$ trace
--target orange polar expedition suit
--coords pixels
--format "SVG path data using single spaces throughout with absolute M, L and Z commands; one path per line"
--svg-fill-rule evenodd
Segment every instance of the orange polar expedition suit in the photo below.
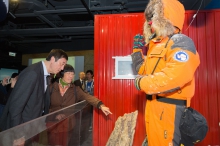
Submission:
M 139 82 L 140 89 L 149 95 L 152 95 L 152 99 L 148 99 L 146 105 L 145 114 L 146 128 L 149 146 L 178 146 L 181 137 L 179 129 L 179 124 L 180 118 L 184 109 L 185 105 L 180 105 L 162 102 L 157 99 L 158 96 L 169 99 L 186 100 L 187 106 L 190 106 L 190 101 L 194 94 L 195 87 L 194 74 L 200 62 L 198 53 L 192 40 L 183 34 L 175 33 L 177 29 L 170 31 L 169 27 L 177 26 L 181 31 L 184 20 L 184 7 L 176 0 L 151 0 L 148 5 L 145 11 L 145 17 L 152 16 L 148 13 L 154 14 L 151 19 L 152 23 L 152 27 L 148 25 L 148 21 L 146 20 L 144 28 L 144 36 L 149 47 L 146 57 L 142 56 L 144 60 L 139 69 L 138 74 L 143 76 L 142 77 Z M 153 28 L 157 34 L 156 38 L 149 40 L 148 39 L 152 32 L 149 32 L 149 27 Z M 142 49 L 134 49 L 134 52 L 142 52 Z M 163 12 L 156 11 L 162 8 Z M 167 25 L 162 23 L 170 23 Z

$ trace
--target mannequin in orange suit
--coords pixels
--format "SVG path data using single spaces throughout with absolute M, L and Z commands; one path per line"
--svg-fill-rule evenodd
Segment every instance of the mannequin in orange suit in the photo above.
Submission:
M 180 33 L 182 29 L 184 21 L 185 11 L 183 5 L 177 0 L 150 0 L 144 12 L 146 20 L 144 24 L 144 30 L 143 35 L 135 35 L 134 40 L 133 53 L 131 54 L 134 67 L 140 76 L 136 77 L 135 82 L 135 87 L 139 90 L 144 91 L 147 95 L 147 102 L 145 112 L 146 129 L 149 146 L 176 146 L 181 145 L 180 143 L 181 135 L 179 129 L 179 121 L 185 107 L 190 105 L 190 101 L 194 94 L 195 86 L 194 75 L 196 70 L 200 63 L 199 56 L 192 40 L 188 37 Z M 147 56 L 145 57 L 142 52 L 143 46 L 148 46 Z

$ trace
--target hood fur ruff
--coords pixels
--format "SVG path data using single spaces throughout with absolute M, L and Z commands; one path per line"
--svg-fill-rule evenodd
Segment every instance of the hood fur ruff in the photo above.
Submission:
M 147 45 L 149 42 L 149 38 L 152 34 L 151 31 L 151 27 L 155 30 L 157 38 L 158 37 L 165 37 L 175 33 L 176 29 L 175 27 L 179 28 L 181 31 L 184 23 L 185 11 L 183 5 L 177 0 L 150 0 L 150 1 L 147 6 L 144 13 L 145 15 L 146 20 L 144 24 L 144 35 L 146 43 Z M 148 23 L 150 20 L 151 19 L 152 21 L 152 26 L 148 25 Z

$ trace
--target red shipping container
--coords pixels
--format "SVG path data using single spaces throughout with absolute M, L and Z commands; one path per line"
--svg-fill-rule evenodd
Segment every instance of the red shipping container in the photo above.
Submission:
M 95 96 L 99 97 L 112 111 L 113 115 L 106 117 L 97 110 L 94 113 L 93 146 L 104 146 L 113 130 L 115 122 L 119 116 L 138 110 L 138 116 L 136 128 L 133 145 L 137 146 L 141 145 L 146 135 L 144 118 L 145 102 L 145 93 L 136 90 L 132 79 L 119 79 L 115 80 L 111 78 L 115 75 L 115 65 L 113 56 L 126 56 L 132 54 L 133 37 L 135 34 L 143 32 L 143 24 L 145 20 L 143 13 L 137 13 L 133 14 L 123 14 L 101 15 L 95 15 L 95 43 L 94 50 Z M 183 29 L 183 33 L 192 38 L 199 53 L 200 57 L 201 63 L 196 73 L 196 93 L 192 100 L 191 106 L 203 114 L 207 119 L 209 127 L 209 131 L 205 139 L 200 143 L 196 145 L 203 146 L 211 145 L 209 146 L 220 145 L 220 64 L 218 60 L 220 56 L 220 10 L 211 10 L 207 11 L 200 11 L 195 19 L 189 28 L 188 27 L 196 11 L 186 11 L 184 28 Z

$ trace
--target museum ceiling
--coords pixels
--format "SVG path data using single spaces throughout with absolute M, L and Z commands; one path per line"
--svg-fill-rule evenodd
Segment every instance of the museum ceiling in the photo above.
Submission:
M 139 12 L 143 12 L 149 0 L 9 0 L 9 10 L 6 19 L 0 23 L 0 39 L 1 49 L 5 47 L 13 47 L 24 53 L 36 53 L 43 52 L 47 51 L 47 48 L 55 47 L 60 45 L 63 46 L 63 44 L 76 46 L 85 45 L 82 47 L 72 47 L 73 50 L 93 49 L 94 31 L 94 16 L 104 14 L 130 13 Z M 179 0 L 183 4 L 186 10 L 196 10 L 200 8 L 202 9 L 212 0 L 203 0 L 201 3 L 201 0 Z

